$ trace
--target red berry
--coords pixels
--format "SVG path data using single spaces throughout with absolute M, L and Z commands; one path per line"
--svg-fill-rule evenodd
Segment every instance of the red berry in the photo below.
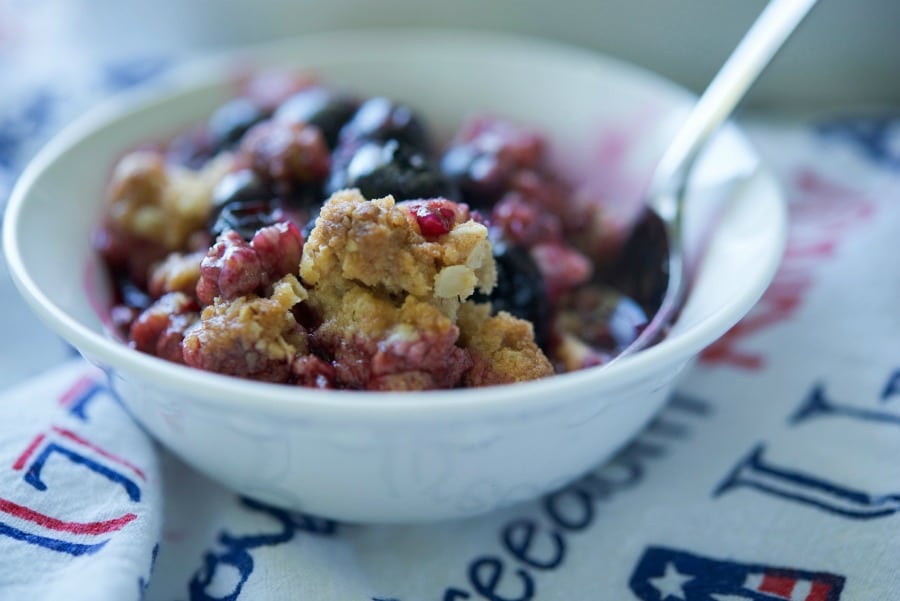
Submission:
M 454 227 L 456 216 L 453 210 L 449 208 L 440 206 L 433 206 L 426 204 L 417 204 L 409 208 L 410 212 L 415 218 L 422 235 L 427 238 L 435 238 L 447 234 Z

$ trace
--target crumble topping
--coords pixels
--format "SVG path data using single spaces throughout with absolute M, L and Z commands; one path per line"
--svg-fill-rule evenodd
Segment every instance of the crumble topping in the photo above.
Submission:
M 616 218 L 593 191 L 577 190 L 549 160 L 543 133 L 486 114 L 467 121 L 438 152 L 424 121 L 411 106 L 385 97 L 360 98 L 299 75 L 271 79 L 261 75 L 247 80 L 239 95 L 219 106 L 206 120 L 161 144 L 154 143 L 121 157 L 107 186 L 107 209 L 92 242 L 104 259 L 117 296 L 110 319 L 133 348 L 197 368 L 259 380 L 320 388 L 411 390 L 492 385 L 529 380 L 604 362 L 635 337 L 658 301 L 652 285 L 640 288 L 632 301 L 615 290 Z
M 445 202 L 454 205 L 452 230 L 432 240 L 423 236 L 414 214 L 404 205 L 389 197 L 367 201 L 356 189 L 335 193 L 324 205 L 309 239 L 305 244 L 300 272 L 303 280 L 320 291 L 318 303 L 326 305 L 355 284 L 376 288 L 389 295 L 408 295 L 430 303 L 441 298 L 440 306 L 450 317 L 454 314 L 459 302 L 472 294 L 476 288 L 487 293 L 494 285 L 496 276 L 486 227 L 469 219 L 468 210 L 462 205 Z
M 136 151 L 125 156 L 118 162 L 108 188 L 109 203 L 107 215 L 110 227 L 123 233 L 154 242 L 171 251 L 183 249 L 194 232 L 204 227 L 209 214 L 213 187 L 230 167 L 231 155 L 222 155 L 197 171 L 165 163 L 165 158 L 160 154 L 148 151 Z
M 201 262 L 206 255 L 206 251 L 197 251 L 192 253 L 181 253 L 173 252 L 162 261 L 151 268 L 150 279 L 148 285 L 148 291 L 152 297 L 157 298 L 169 292 L 181 292 L 189 295 L 193 294 L 200 279 L 200 268 Z
M 460 307 L 458 324 L 461 332 L 460 341 L 462 346 L 468 349 L 474 365 L 464 376 L 464 386 L 483 386 L 509 383 L 541 378 L 554 374 L 553 365 L 535 342 L 532 324 L 502 311 L 492 316 L 490 305 L 467 302 Z
M 292 312 L 293 307 L 307 298 L 307 292 L 294 275 L 287 275 L 273 285 L 271 297 L 261 297 L 250 294 L 229 299 L 217 297 L 212 304 L 204 308 L 196 325 L 188 330 L 184 339 L 184 362 L 191 366 L 227 374 L 274 382 L 286 382 L 290 374 L 292 362 L 297 355 L 306 355 L 308 348 L 306 331 L 296 320 Z

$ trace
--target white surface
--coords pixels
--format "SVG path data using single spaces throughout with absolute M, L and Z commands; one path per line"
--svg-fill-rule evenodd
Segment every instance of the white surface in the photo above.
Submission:
M 33 311 L 27 306 L 9 276 L 5 258 L 0 250 L 0 314 L 0 325 L 5 339 L 17 343 L 4 345 L 0 352 L 0 390 L 4 390 L 15 383 L 33 377 L 73 356 L 74 350 L 37 318 Z
M 38 314 L 91 359 L 115 371 L 114 384 L 125 402 L 146 427 L 189 462 L 237 490 L 268 501 L 342 519 L 376 521 L 416 521 L 473 514 L 535 496 L 571 480 L 612 453 L 642 427 L 663 402 L 685 362 L 735 323 L 756 302 L 775 271 L 786 233 L 784 203 L 770 176 L 761 171 L 733 200 L 681 320 L 664 343 L 604 370 L 588 370 L 512 387 L 402 395 L 317 391 L 259 384 L 192 370 L 126 349 L 106 336 L 85 292 L 85 280 L 100 281 L 97 262 L 90 249 L 90 232 L 98 220 L 106 170 L 98 169 L 136 142 L 205 116 L 227 95 L 228 63 L 209 63 L 183 77 L 168 96 L 116 101 L 63 134 L 27 171 L 9 203 L 3 239 L 15 278 Z M 641 124 L 629 142 L 630 175 L 640 182 L 669 136 L 673 118 L 684 112 L 685 94 L 663 80 L 621 64 L 572 51 L 519 40 L 428 32 L 426 49 L 414 33 L 313 37 L 260 50 L 256 59 L 316 67 L 328 80 L 367 93 L 388 93 L 421 106 L 437 131 L 447 131 L 473 109 L 490 109 L 549 131 L 555 144 L 582 155 L 608 130 L 620 131 L 623 123 Z M 701 173 L 741 175 L 754 156 L 748 145 L 731 129 L 713 149 Z M 565 120 L 557 109 L 565 101 Z

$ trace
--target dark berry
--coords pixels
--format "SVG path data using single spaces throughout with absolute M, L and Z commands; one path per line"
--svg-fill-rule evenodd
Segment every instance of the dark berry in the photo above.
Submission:
M 473 146 L 461 145 L 452 147 L 442 157 L 440 164 L 442 172 L 459 187 L 462 200 L 475 208 L 489 208 L 499 201 L 507 189 L 508 174 L 495 154 L 481 151 Z
M 543 151 L 543 140 L 531 131 L 500 120 L 481 118 L 468 123 L 454 142 L 447 150 L 441 160 L 441 169 L 460 189 L 463 201 L 476 208 L 490 208 L 510 189 L 514 176 L 522 170 L 532 170 L 539 167 Z
M 557 324 L 561 330 L 576 337 L 597 351 L 612 354 L 624 348 L 636 339 L 648 322 L 648 316 L 636 301 L 609 286 L 589 284 L 571 291 L 560 302 Z
M 238 143 L 249 129 L 266 118 L 268 116 L 255 103 L 246 98 L 236 98 L 223 105 L 213 113 L 209 120 L 208 125 L 213 144 L 218 148 L 223 149 L 231 148 Z
M 322 193 L 319 186 L 307 186 L 293 189 L 290 195 L 277 196 L 267 183 L 263 181 L 257 173 L 250 169 L 243 169 L 228 174 L 217 184 L 213 191 L 212 200 L 212 211 L 208 228 L 214 237 L 236 219 L 248 218 L 250 213 L 257 212 L 261 214 L 268 212 L 280 220 L 286 220 L 296 224 L 305 224 L 312 215 L 317 215 L 322 199 Z M 261 217 L 260 227 L 273 224 L 269 218 Z M 243 237 L 253 232 L 247 230 L 242 232 Z M 220 220 L 223 210 L 228 214 Z M 265 211 L 266 206 L 270 207 L 272 211 Z
M 124 274 L 118 274 L 116 281 L 117 290 L 123 304 L 129 307 L 142 310 L 147 308 L 153 301 L 149 294 L 140 288 L 129 278 Z
M 296 216 L 295 223 L 301 224 L 306 222 L 310 215 L 317 214 L 320 207 L 326 198 L 323 189 L 323 184 L 313 183 L 294 188 L 287 193 L 279 196 L 283 203 L 284 208 Z
M 648 315 L 654 315 L 661 305 L 668 283 L 669 275 L 669 260 L 668 239 L 665 227 L 660 218 L 653 211 L 645 211 L 643 216 L 635 224 L 630 235 L 619 251 L 618 256 L 606 278 L 615 288 L 638 303 Z
M 493 252 L 497 273 L 497 284 L 488 296 L 476 292 L 473 298 L 478 302 L 490 301 L 493 312 L 505 311 L 517 317 L 532 322 L 536 340 L 541 347 L 546 342 L 549 325 L 549 304 L 545 284 L 539 268 L 526 247 L 514 245 L 502 241 L 493 243 Z
M 258 228 L 275 223 L 283 217 L 279 203 L 258 175 L 250 169 L 244 169 L 224 175 L 213 191 L 212 200 L 212 211 L 209 223 L 209 230 L 214 238 L 229 229 L 235 230 L 242 238 L 249 240 Z
M 266 227 L 286 220 L 285 215 L 278 201 L 254 200 L 233 202 L 221 207 L 216 218 L 211 227 L 211 234 L 216 237 L 228 230 L 233 230 L 242 238 L 249 241 L 260 228 Z
M 200 169 L 208 162 L 217 151 L 209 131 L 206 127 L 196 127 L 174 137 L 166 147 L 166 162 L 187 167 L 191 169 Z
M 396 140 L 389 140 L 385 142 L 367 142 L 355 151 L 346 162 L 346 168 L 336 164 L 326 189 L 329 194 L 345 188 L 358 188 L 363 196 L 370 199 L 393 195 L 395 200 L 424 199 L 440 197 L 454 199 L 457 195 L 454 188 L 435 165 L 429 160 L 425 154 L 414 147 Z
M 267 187 L 254 171 L 247 169 L 243 169 L 225 175 L 214 188 L 212 196 L 212 202 L 214 210 L 234 202 L 260 201 L 269 199 L 272 195 Z
M 427 151 L 428 147 L 427 133 L 423 124 L 410 107 L 395 103 L 387 98 L 375 97 L 364 102 L 349 121 L 344 125 L 339 134 L 339 143 L 346 144 L 362 141 L 376 141 L 383 142 L 394 138 L 421 151 Z
M 329 147 L 333 148 L 337 142 L 339 131 L 350 119 L 356 111 L 359 105 L 358 101 L 351 97 L 320 87 L 304 89 L 290 97 L 279 107 L 274 116 L 275 120 L 296 123 L 303 123 L 316 126 L 320 129 Z
M 312 231 L 315 227 L 320 211 L 321 206 L 312 211 L 305 224 L 301 230 L 301 234 L 304 240 L 308 240 L 310 237 Z

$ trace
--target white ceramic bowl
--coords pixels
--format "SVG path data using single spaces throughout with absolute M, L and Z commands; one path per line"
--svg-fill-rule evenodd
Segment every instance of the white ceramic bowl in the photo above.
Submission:
M 420 107 L 432 127 L 446 135 L 472 111 L 489 110 L 544 129 L 573 162 L 577 156 L 612 194 L 634 195 L 693 98 L 664 79 L 605 57 L 529 39 L 455 31 L 393 31 L 316 34 L 217 59 L 181 71 L 157 89 L 115 99 L 72 126 L 46 147 L 22 176 L 10 200 L 3 230 L 4 248 L 13 278 L 30 305 L 49 326 L 109 373 L 113 386 L 137 419 L 160 441 L 196 468 L 239 492 L 278 505 L 350 521 L 390 522 L 421 521 L 472 515 L 540 495 L 578 477 L 632 438 L 662 405 L 685 365 L 744 315 L 761 295 L 779 263 L 786 232 L 786 207 L 772 178 L 760 169 L 732 194 L 698 271 L 692 291 L 675 329 L 661 344 L 604 368 L 595 368 L 523 384 L 489 388 L 402 394 L 313 390 L 254 382 L 198 371 L 128 349 L 106 333 L 95 299 L 109 299 L 108 288 L 90 240 L 102 210 L 102 192 L 113 161 L 136 142 L 161 137 L 204 118 L 233 92 L 230 83 L 236 65 L 307 67 L 362 94 L 385 94 Z M 757 163 L 754 151 L 732 126 L 717 137 L 697 177 L 710 185 L 734 177 Z M 688 220 L 698 223 L 699 201 Z

